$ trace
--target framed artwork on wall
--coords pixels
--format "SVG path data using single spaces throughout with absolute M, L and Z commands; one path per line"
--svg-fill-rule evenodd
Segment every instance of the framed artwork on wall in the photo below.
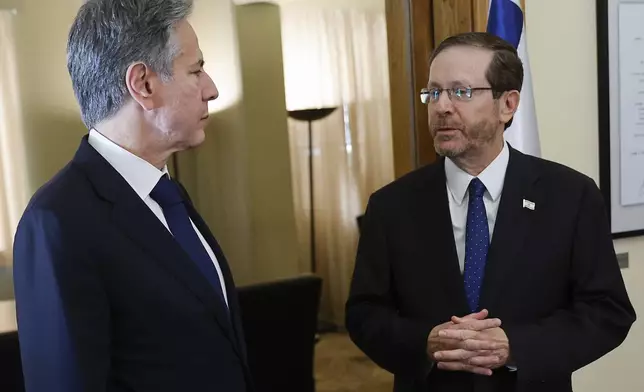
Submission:
M 644 0 L 596 0 L 597 14 L 598 84 L 600 187 L 607 205 L 613 237 L 620 238 L 644 235 L 644 22 Z

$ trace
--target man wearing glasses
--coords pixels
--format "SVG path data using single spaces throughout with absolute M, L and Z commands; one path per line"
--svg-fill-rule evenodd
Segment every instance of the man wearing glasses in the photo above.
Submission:
M 356 263 L 347 309 L 346 326 L 354 342 L 379 365 L 395 374 L 395 392 L 492 391 L 571 391 L 571 373 L 601 357 L 623 342 L 635 318 L 616 259 L 602 197 L 594 181 L 570 168 L 520 153 L 503 140 L 519 104 L 524 71 L 514 46 L 488 33 L 465 33 L 444 40 L 431 56 L 428 86 L 419 95 L 428 108 L 430 131 L 440 160 L 400 178 L 372 195 L 363 218 Z

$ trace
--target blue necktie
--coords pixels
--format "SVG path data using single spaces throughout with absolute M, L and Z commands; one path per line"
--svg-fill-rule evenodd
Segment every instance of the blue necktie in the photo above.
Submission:
M 211 259 L 196 232 L 190 220 L 189 215 L 178 187 L 167 175 L 163 175 L 150 194 L 151 198 L 159 204 L 162 209 L 170 230 L 176 240 L 197 266 L 203 275 L 209 282 L 224 305 L 226 304 L 220 282 L 218 273 Z
M 472 312 L 478 312 L 480 291 L 483 280 L 485 267 L 489 245 L 489 229 L 486 211 L 483 197 L 486 187 L 478 178 L 473 178 L 470 183 L 469 188 L 469 199 L 466 228 L 465 254 L 464 273 L 464 282 L 467 300 Z

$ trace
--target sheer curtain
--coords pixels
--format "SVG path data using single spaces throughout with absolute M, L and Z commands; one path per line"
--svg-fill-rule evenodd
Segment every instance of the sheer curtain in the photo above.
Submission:
M 357 217 L 363 212 L 370 193 L 393 179 L 393 159 L 391 133 L 386 25 L 384 9 L 333 9 L 302 5 L 295 2 L 282 6 L 282 29 L 287 109 L 292 110 L 326 107 L 339 107 L 334 113 L 325 119 L 313 123 L 314 207 L 317 272 L 324 280 L 320 317 L 340 325 L 344 323 L 344 308 L 354 264 L 358 236 Z M 298 237 L 300 242 L 300 260 L 308 265 L 310 259 L 309 214 L 308 123 L 289 119 L 290 147 Z
M 12 245 L 14 232 L 27 200 L 27 189 L 22 120 L 19 104 L 20 103 L 14 34 L 13 25 L 14 12 L 0 10 L 0 266 L 11 265 Z

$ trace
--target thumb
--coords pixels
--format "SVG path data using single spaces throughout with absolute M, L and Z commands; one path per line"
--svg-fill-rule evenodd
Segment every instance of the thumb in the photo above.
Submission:
M 468 320 L 482 320 L 488 317 L 489 313 L 487 309 L 482 309 L 482 310 L 476 313 L 472 313 L 463 317 L 452 316 L 451 321 L 454 323 L 462 323 Z

